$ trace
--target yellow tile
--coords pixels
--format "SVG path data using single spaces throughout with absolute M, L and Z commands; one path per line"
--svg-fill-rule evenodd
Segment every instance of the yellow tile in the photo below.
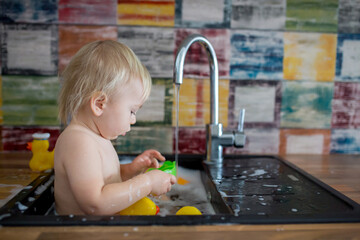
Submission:
M 225 79 L 221 79 L 223 80 L 219 80 L 219 122 L 223 124 L 224 127 L 227 127 L 228 123 L 228 107 L 229 85 L 229 80 Z M 204 125 L 210 123 L 210 80 L 205 78 L 204 83 L 203 91 L 204 101 L 203 109 L 204 113 Z
M 196 114 L 196 109 L 197 105 L 196 101 L 197 95 L 197 85 L 196 80 L 192 79 L 183 79 L 183 83 L 180 87 L 180 91 L 179 112 L 179 126 L 195 126 Z M 174 86 L 174 96 L 172 116 L 172 122 L 174 127 L 176 124 L 175 117 L 176 101 L 175 97 L 176 95 L 175 91 L 176 91 Z
M 302 33 L 288 33 L 284 33 L 284 58 L 283 62 L 284 70 L 284 78 L 288 80 L 305 80 L 328 81 L 333 81 L 335 75 L 336 59 L 336 43 L 337 39 L 335 34 Z
M 179 126 L 204 126 L 210 122 L 210 79 L 184 79 L 183 83 L 180 87 L 179 121 Z M 229 80 L 219 80 L 219 121 L 224 125 L 222 126 L 227 127 L 228 121 L 228 107 L 229 85 Z M 175 120 L 175 110 L 176 106 L 175 95 L 174 93 L 173 109 L 172 116 L 173 120 L 172 121 L 174 127 L 176 123 Z
M 174 5 L 163 5 L 143 4 L 135 4 L 137 3 L 132 4 L 128 3 L 130 4 L 119 4 L 118 7 L 118 14 L 132 15 L 133 14 L 147 16 L 173 16 L 174 14 Z
M 319 38 L 319 46 L 320 50 L 316 58 L 315 63 L 315 68 L 317 69 L 317 73 L 316 80 L 319 81 L 333 81 L 335 75 L 336 61 L 336 50 L 337 40 L 336 35 L 332 34 L 322 34 Z
M 119 3 L 117 7 L 118 19 L 118 24 L 129 25 L 136 25 L 159 26 L 174 26 L 175 3 L 170 2 L 161 4 L 155 3 L 138 3 Z

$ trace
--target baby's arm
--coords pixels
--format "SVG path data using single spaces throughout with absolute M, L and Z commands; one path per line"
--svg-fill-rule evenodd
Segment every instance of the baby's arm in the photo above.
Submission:
M 145 174 L 141 174 L 127 181 L 119 183 L 105 184 L 102 169 L 101 159 L 96 142 L 84 136 L 75 135 L 65 143 L 64 149 L 67 149 L 62 157 L 63 163 L 71 190 L 80 209 L 87 214 L 96 215 L 112 215 L 122 210 L 151 193 L 159 195 L 163 194 L 170 190 L 171 186 L 176 180 L 174 176 L 157 170 L 152 171 Z
M 129 164 L 122 164 L 120 169 L 121 173 L 122 180 L 125 181 L 132 178 L 133 177 L 145 172 L 148 168 L 158 168 L 159 166 L 158 160 L 163 161 L 165 161 L 165 157 L 161 155 L 161 153 L 155 150 L 151 149 L 144 152 L 138 156 Z

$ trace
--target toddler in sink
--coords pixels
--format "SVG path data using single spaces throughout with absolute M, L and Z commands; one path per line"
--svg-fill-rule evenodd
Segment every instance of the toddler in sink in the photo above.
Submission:
M 158 170 L 144 172 L 151 167 L 159 168 L 158 160 L 165 161 L 164 157 L 156 150 L 148 150 L 137 157 L 129 164 L 119 164 L 118 156 L 110 140 L 115 139 L 120 135 L 124 136 L 130 130 L 130 126 L 136 122 L 136 113 L 150 94 L 151 84 L 151 78 L 147 70 L 128 47 L 116 41 L 107 40 L 93 42 L 86 45 L 77 52 L 61 75 L 62 87 L 59 96 L 59 117 L 64 124 L 71 117 L 71 121 L 57 140 L 54 157 L 55 180 L 54 187 L 56 212 L 61 215 L 67 214 L 90 215 L 112 215 L 124 209 L 151 193 L 158 195 L 168 192 L 176 181 L 174 176 Z

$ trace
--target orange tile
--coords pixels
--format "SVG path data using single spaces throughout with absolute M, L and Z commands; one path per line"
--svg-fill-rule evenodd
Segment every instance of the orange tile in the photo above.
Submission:
M 68 63 L 69 63 L 71 59 L 81 47 L 90 42 L 98 40 L 107 40 L 105 39 L 117 40 L 117 28 L 113 26 L 91 26 L 69 25 L 60 25 L 59 28 L 59 71 L 63 70 Z
M 297 153 L 302 154 L 329 154 L 330 150 L 331 134 L 331 129 L 280 129 L 280 141 L 279 154 L 293 154 Z

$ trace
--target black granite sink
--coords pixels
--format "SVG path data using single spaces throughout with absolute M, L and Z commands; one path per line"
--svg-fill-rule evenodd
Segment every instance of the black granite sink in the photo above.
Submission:
M 216 224 L 236 224 L 315 223 L 346 222 L 360 222 L 360 205 L 288 162 L 278 157 L 272 156 L 248 156 L 244 155 L 226 156 L 221 166 L 212 165 L 203 163 L 204 155 L 179 155 L 179 165 L 191 169 L 200 169 L 202 178 L 209 200 L 215 211 L 215 215 L 189 216 L 89 216 L 56 216 L 51 214 L 54 202 L 53 191 L 53 172 L 44 173 L 35 180 L 0 209 L 0 224 L 10 226 L 39 226 L 62 225 L 183 225 Z M 121 156 L 120 160 L 132 158 L 133 156 Z M 174 156 L 165 156 L 169 160 L 173 160 Z

